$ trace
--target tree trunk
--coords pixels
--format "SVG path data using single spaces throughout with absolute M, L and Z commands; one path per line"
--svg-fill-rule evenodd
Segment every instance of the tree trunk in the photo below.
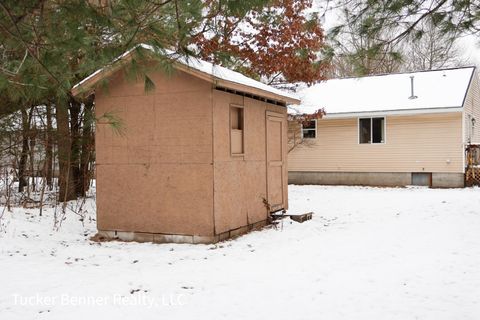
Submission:
M 93 170 L 90 165 L 93 159 L 94 139 L 92 128 L 93 120 L 93 96 L 85 104 L 85 110 L 83 120 L 83 125 L 81 147 L 80 172 L 79 183 L 81 187 L 80 191 L 80 195 L 84 197 L 89 188 L 90 180 L 93 175 L 91 171 Z
M 74 186 L 75 184 L 75 192 L 77 196 L 82 196 L 82 191 L 81 193 L 82 188 L 80 168 L 80 152 L 81 148 L 80 125 L 80 119 L 81 105 L 79 102 L 71 100 L 70 103 L 70 123 L 71 145 L 71 152 L 70 163 Z
M 23 192 L 25 187 L 28 185 L 28 180 L 26 176 L 26 169 L 29 151 L 29 140 L 30 120 L 27 112 L 24 106 L 19 110 L 21 111 L 22 129 L 22 147 L 20 159 L 18 169 L 18 177 L 19 181 L 18 190 L 19 192 Z
M 52 116 L 51 107 L 48 103 L 46 106 L 46 124 L 47 128 L 46 132 L 45 151 L 45 172 L 44 174 L 46 179 L 46 183 L 50 190 L 54 189 L 53 188 L 53 176 L 52 172 L 53 168 L 53 141 L 52 134 L 53 136 L 52 123 Z
M 32 125 L 30 126 L 29 143 L 29 156 L 30 160 L 29 165 L 30 168 L 29 171 L 32 182 L 31 187 L 32 185 L 32 191 L 36 192 L 36 183 L 35 162 L 35 156 L 36 134 L 36 128 L 34 123 L 32 127 Z M 32 117 L 34 108 L 33 106 L 30 112 L 31 117 Z
M 76 199 L 75 186 L 73 175 L 70 164 L 71 164 L 71 139 L 69 125 L 68 102 L 62 102 L 57 102 L 56 109 L 57 135 L 59 171 L 59 201 L 62 202 Z

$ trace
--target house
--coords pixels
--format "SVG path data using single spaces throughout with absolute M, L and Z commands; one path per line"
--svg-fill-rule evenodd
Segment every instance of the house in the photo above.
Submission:
M 200 60 L 177 57 L 173 63 L 174 71 L 170 76 L 159 70 L 154 62 L 147 59 L 143 66 L 148 70 L 147 74 L 155 86 L 153 90 L 145 92 L 144 82 L 126 80 L 124 69 L 126 62 L 141 51 L 147 53 L 156 50 L 145 44 L 122 55 L 111 67 L 97 71 L 73 88 L 73 95 L 87 95 L 94 91 L 97 118 L 106 113 L 113 114 L 120 119 L 125 131 L 123 135 L 115 134 L 107 120 L 98 122 L 96 129 L 97 223 L 100 236 L 125 240 L 186 243 L 213 243 L 263 226 L 268 223 L 270 212 L 288 209 L 286 153 L 287 104 L 300 102 L 295 97 L 227 69 Z
M 303 140 L 290 151 L 288 157 L 289 182 L 295 184 L 328 184 L 390 186 L 425 185 L 436 187 L 463 187 L 466 163 L 465 150 L 468 145 L 480 143 L 480 98 L 479 81 L 474 66 L 449 69 L 330 80 L 314 85 L 300 93 L 302 104 L 292 108 L 308 114 L 321 107 L 325 108 L 326 116 L 303 123 Z

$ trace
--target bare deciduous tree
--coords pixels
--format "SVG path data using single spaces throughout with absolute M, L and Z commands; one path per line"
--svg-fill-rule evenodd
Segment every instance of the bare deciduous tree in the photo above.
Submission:
M 415 39 L 412 35 L 404 40 L 404 44 L 403 54 L 405 62 L 403 68 L 406 71 L 429 70 L 466 65 L 468 61 L 462 57 L 462 53 L 457 41 L 459 34 L 455 31 L 448 33 L 442 31 L 430 22 L 424 22 L 423 31 L 420 39 Z
M 332 47 L 334 52 L 332 59 L 332 78 L 355 76 L 361 76 L 375 74 L 396 72 L 400 70 L 402 63 L 402 57 L 400 52 L 401 46 L 397 44 L 389 43 L 385 40 L 393 35 L 397 30 L 393 27 L 375 30 L 368 33 L 361 33 L 357 31 L 369 22 L 356 18 L 356 13 L 347 8 L 343 8 L 341 12 L 341 18 L 343 22 L 342 28 L 333 28 L 329 35 L 329 42 Z
M 340 14 L 339 25 L 331 29 L 329 42 L 333 49 L 332 62 L 334 71 L 330 77 L 338 77 L 357 76 L 405 71 L 429 70 L 464 65 L 470 63 L 462 55 L 461 49 L 456 42 L 459 37 L 468 34 L 476 34 L 480 32 L 478 13 L 480 8 L 477 2 L 471 1 L 458 2 L 441 0 L 425 1 L 372 1 L 356 0 L 334 1 L 324 0 L 326 10 L 337 10 Z

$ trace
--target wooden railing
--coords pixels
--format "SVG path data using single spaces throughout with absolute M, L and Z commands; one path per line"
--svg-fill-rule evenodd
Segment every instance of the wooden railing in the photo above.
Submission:
M 467 165 L 465 173 L 465 186 L 473 186 L 475 185 L 480 186 L 480 145 L 468 145 L 466 149 L 466 155 Z

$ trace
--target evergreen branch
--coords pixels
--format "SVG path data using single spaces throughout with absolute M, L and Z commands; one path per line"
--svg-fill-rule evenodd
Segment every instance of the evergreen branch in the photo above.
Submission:
M 165 0 L 164 2 L 158 3 L 154 1 L 146 1 L 154 5 L 153 9 L 145 15 L 141 21 L 140 20 L 133 34 L 123 47 L 128 48 L 133 41 L 140 30 L 144 22 L 154 13 L 161 7 L 166 5 L 173 1 L 174 0 Z
M 0 2 L 0 6 L 5 12 L 9 18 L 18 34 L 17 37 L 28 51 L 31 57 L 36 60 L 39 65 L 48 73 L 53 80 L 59 84 L 59 85 L 65 92 L 70 98 L 74 99 L 69 89 L 65 88 L 63 84 L 49 69 L 35 54 L 30 47 L 23 38 L 21 34 L 21 32 L 10 11 L 5 6 L 2 2 Z
M 37 86 L 33 84 L 27 83 L 23 83 L 16 81 L 10 80 L 6 80 L 10 83 L 20 85 L 20 86 L 33 87 L 39 88 L 44 90 L 48 90 L 48 88 L 41 86 Z
M 406 36 L 424 19 L 433 13 L 437 12 L 447 1 L 448 0 L 442 0 L 433 8 L 428 10 L 424 13 L 413 23 L 409 26 L 408 25 L 407 29 L 402 32 L 394 38 L 388 41 L 387 40 L 387 44 L 392 44 L 390 43 L 396 42 L 402 39 Z

